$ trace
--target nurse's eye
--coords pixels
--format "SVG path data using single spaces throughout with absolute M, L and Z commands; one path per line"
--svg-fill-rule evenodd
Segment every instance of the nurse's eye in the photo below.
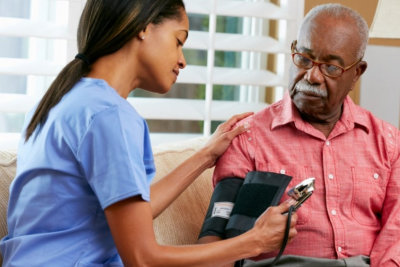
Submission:
M 183 46 L 183 42 L 178 38 L 177 39 L 177 46 Z

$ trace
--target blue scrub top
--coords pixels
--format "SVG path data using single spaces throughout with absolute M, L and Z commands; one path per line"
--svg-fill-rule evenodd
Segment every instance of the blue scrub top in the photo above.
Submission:
M 44 125 L 37 129 L 26 143 L 24 139 L 19 144 L 16 177 L 10 188 L 10 198 L 8 212 L 8 235 L 1 240 L 0 246 L 4 266 L 123 266 L 112 238 L 103 209 L 114 203 L 133 196 L 141 196 L 143 200 L 150 201 L 150 183 L 155 171 L 147 124 L 131 105 L 103 80 L 83 78 L 62 99 L 50 112 Z M 28 115 L 26 123 L 31 121 Z

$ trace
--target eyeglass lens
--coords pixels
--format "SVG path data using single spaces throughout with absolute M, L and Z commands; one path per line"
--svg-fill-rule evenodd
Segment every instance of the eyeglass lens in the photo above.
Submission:
M 324 63 L 318 63 L 307 57 L 299 53 L 295 53 L 293 56 L 293 61 L 295 65 L 301 68 L 306 69 L 310 69 L 316 64 L 317 64 L 320 70 L 324 75 L 332 77 L 338 77 L 343 73 L 343 69 L 342 69 L 338 66 L 332 64 Z

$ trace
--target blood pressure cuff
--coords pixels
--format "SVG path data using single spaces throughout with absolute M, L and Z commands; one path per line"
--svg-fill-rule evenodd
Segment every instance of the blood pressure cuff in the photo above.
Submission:
M 241 234 L 247 231 L 253 227 L 256 220 L 269 206 L 274 206 L 278 204 L 284 192 L 292 177 L 282 174 L 269 172 L 253 171 L 247 174 L 244 180 L 241 178 L 226 178 L 220 181 L 215 188 L 199 237 L 208 236 L 218 236 L 224 239 L 233 237 Z
M 201 230 L 198 238 L 205 236 L 218 236 L 224 239 L 225 237 L 225 229 L 227 224 L 230 217 L 230 214 L 233 208 L 236 197 L 245 179 L 241 178 L 231 177 L 233 178 L 226 178 L 217 183 L 211 198 L 207 213 Z
M 282 174 L 269 172 L 253 171 L 247 174 L 244 182 L 238 193 L 233 210 L 232 210 L 230 218 L 225 230 L 225 238 L 230 238 L 241 234 L 247 231 L 253 227 L 256 220 L 268 207 L 278 205 L 281 198 L 292 177 Z

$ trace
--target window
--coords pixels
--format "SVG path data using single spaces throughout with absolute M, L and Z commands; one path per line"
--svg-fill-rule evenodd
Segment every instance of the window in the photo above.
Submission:
M 184 47 L 184 51 L 188 66 L 181 73 L 177 82 L 169 93 L 161 96 L 138 89 L 133 91 L 128 100 L 148 122 L 153 144 L 211 134 L 219 122 L 227 119 L 234 114 L 252 110 L 257 111 L 265 107 L 266 102 L 273 102 L 282 97 L 282 93 L 287 83 L 287 64 L 291 39 L 295 39 L 298 20 L 302 18 L 304 2 L 283 0 L 279 1 L 247 0 L 185 0 L 190 22 L 189 38 Z M 0 1 L 0 149 L 8 148 L 15 149 L 21 131 L 25 113 L 30 110 L 41 97 L 55 76 L 61 69 L 76 53 L 76 28 L 85 0 L 12 0 L 14 1 Z M 279 2 L 279 6 L 270 2 Z
M 81 13 L 83 1 L 75 0 L 14 0 L 12 1 L 0 1 L 0 52 L 0 89 L 0 149 L 16 149 L 25 115 L 41 97 L 56 75 L 70 58 L 76 53 L 75 29 L 79 18 L 75 18 L 75 14 Z

